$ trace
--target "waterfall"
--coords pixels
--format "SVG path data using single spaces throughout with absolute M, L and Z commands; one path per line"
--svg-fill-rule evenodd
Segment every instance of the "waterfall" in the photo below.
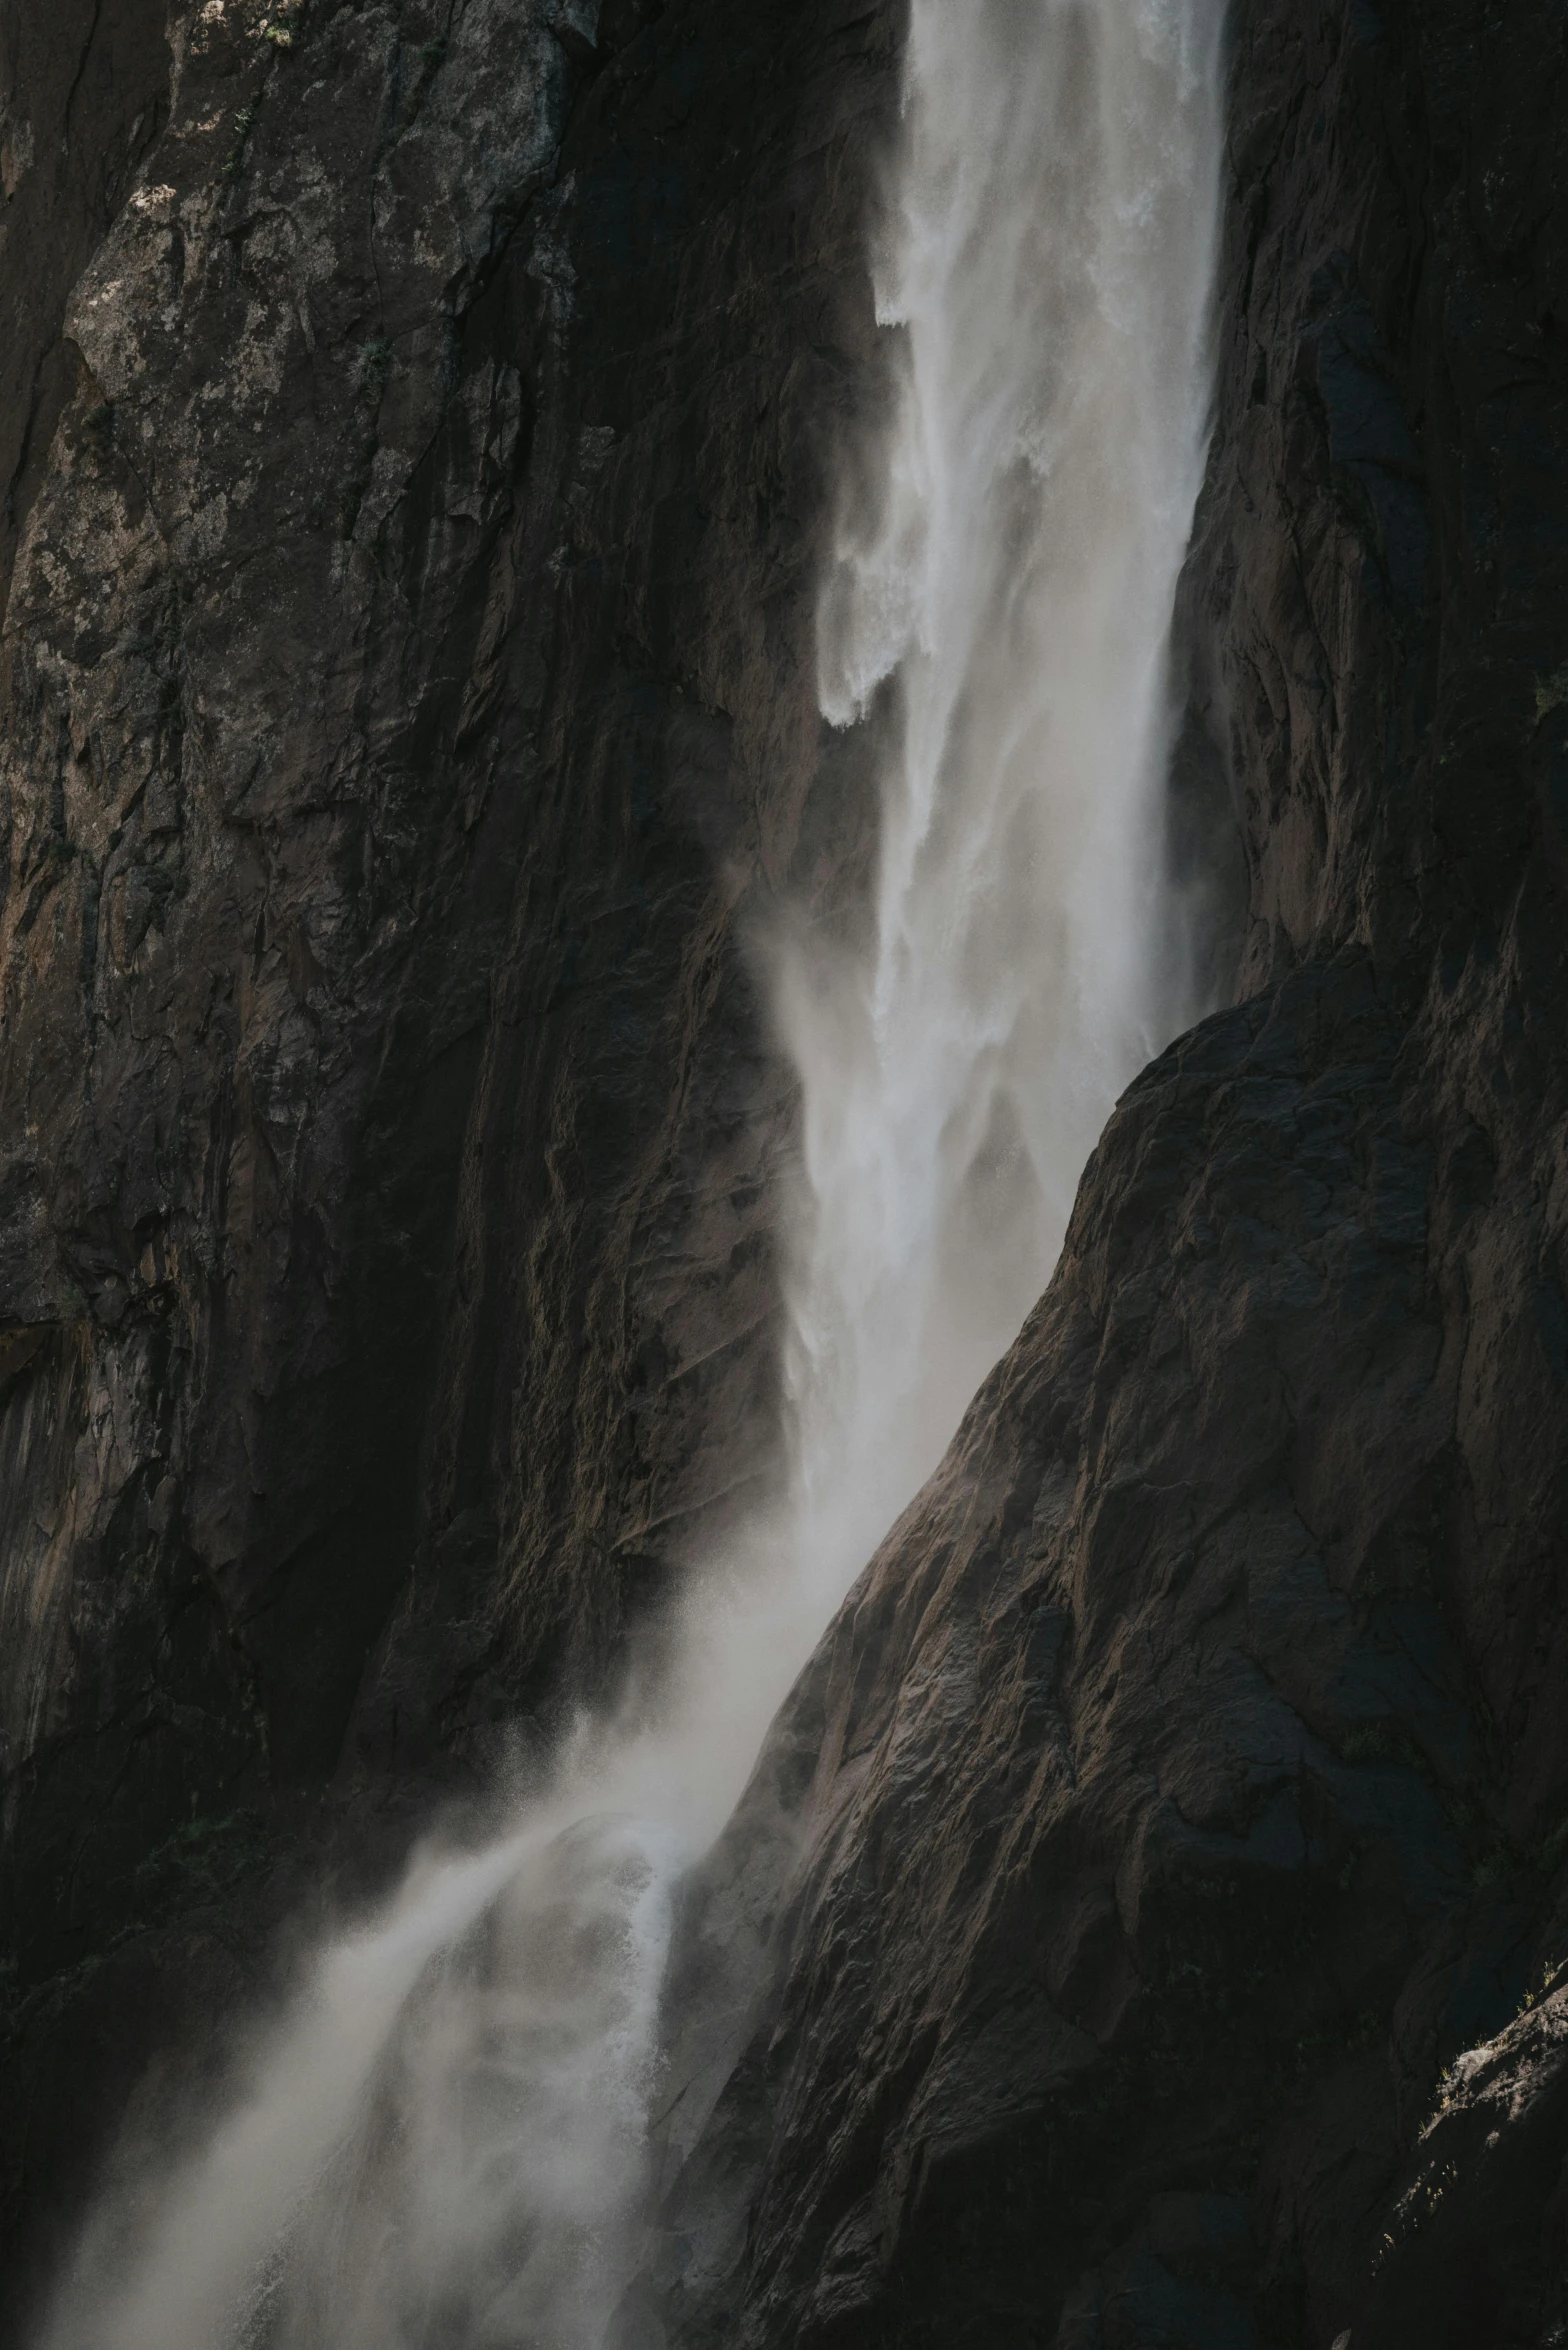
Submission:
M 1053 1268 L 1082 1166 L 1122 1085 L 1201 1007 L 1184 1001 L 1162 902 L 1167 639 L 1206 443 L 1208 309 L 1217 206 L 1219 5 L 1213 0 L 913 0 L 907 68 L 905 140 L 877 311 L 903 345 L 895 424 L 844 527 L 821 607 L 819 667 L 825 715 L 849 725 L 890 687 L 895 745 L 884 764 L 874 952 L 843 965 L 797 951 L 782 967 L 782 1011 L 805 1095 L 809 1237 L 798 1267 L 796 1364 L 808 1487 L 849 1534 L 851 1571 L 938 1459 L 976 1385 L 1011 1340 Z
M 885 431 L 846 457 L 844 501 L 819 608 L 820 699 L 831 726 L 874 725 L 883 765 L 873 903 L 851 944 L 785 918 L 767 945 L 779 1031 L 801 1077 L 804 1166 L 789 1237 L 789 1386 L 797 1459 L 789 1501 L 688 1575 L 671 1666 L 635 1716 L 587 1729 L 560 1760 L 552 1790 L 482 1852 L 421 1857 L 382 1916 L 323 1952 L 294 2008 L 237 2062 L 221 2105 L 162 2166 L 133 2168 L 100 2200 L 42 2337 L 47 2350 L 596 2350 L 621 2287 L 638 2209 L 672 1887 L 730 1811 L 773 1712 L 872 1547 L 939 1457 L 969 1396 L 1049 1277 L 1081 1166 L 1121 1085 L 1192 1012 L 1163 943 L 1162 801 L 1171 605 L 1201 475 L 1208 391 L 1207 324 L 1218 209 L 1220 0 L 912 0 L 901 141 L 891 168 L 875 287 L 895 378 Z

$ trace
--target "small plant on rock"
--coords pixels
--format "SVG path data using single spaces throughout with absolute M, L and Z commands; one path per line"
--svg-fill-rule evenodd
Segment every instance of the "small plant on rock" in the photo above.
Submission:
M 258 37 L 279 50 L 287 51 L 293 47 L 301 30 L 304 11 L 301 0 L 279 0 L 279 4 L 268 18 L 264 19 L 258 29 Z
M 237 178 L 243 166 L 246 148 L 257 119 L 263 93 L 258 89 L 235 117 L 234 141 L 222 168 L 222 178 L 231 182 Z

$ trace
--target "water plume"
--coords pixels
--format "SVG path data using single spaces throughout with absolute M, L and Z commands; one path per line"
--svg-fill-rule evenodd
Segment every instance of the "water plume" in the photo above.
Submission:
M 884 768 L 873 953 L 842 964 L 798 952 L 784 963 L 782 1016 L 804 1083 L 811 1239 L 798 1268 L 795 1378 L 812 1478 L 842 1454 L 876 1469 L 873 1533 L 935 1461 L 980 1377 L 1011 1339 L 1054 1264 L 1081 1167 L 1122 1084 L 1192 1013 L 1168 950 L 1162 797 L 1169 730 L 1167 651 L 1173 596 L 1201 474 L 1208 388 L 1206 351 L 1216 208 L 1220 10 L 1207 0 L 914 0 L 903 149 L 877 290 L 879 316 L 901 336 L 895 422 L 845 523 L 821 605 L 822 706 L 835 723 L 851 725 L 890 687 L 896 747 Z
M 822 712 L 836 728 L 874 722 L 882 752 L 874 899 L 852 945 L 783 919 L 769 947 L 778 1031 L 801 1076 L 803 1168 L 787 1256 L 794 1474 L 788 1503 L 688 1577 L 669 1671 L 638 1717 L 590 1729 L 561 1763 L 553 1792 L 482 1853 L 419 1863 L 382 1918 L 322 1954 L 309 1987 L 186 2161 L 106 2202 L 63 2285 L 46 2350 L 596 2350 L 619 2290 L 637 2213 L 672 1887 L 730 1810 L 775 1708 L 873 1545 L 940 1455 L 975 1384 L 1011 1340 L 1054 1263 L 1078 1174 L 1119 1088 L 1189 1014 L 1164 946 L 1162 780 L 1169 739 L 1167 637 L 1203 459 L 1218 176 L 1221 0 L 912 0 L 903 115 L 875 281 L 895 378 L 887 429 L 847 459 L 845 501 L 818 617 Z

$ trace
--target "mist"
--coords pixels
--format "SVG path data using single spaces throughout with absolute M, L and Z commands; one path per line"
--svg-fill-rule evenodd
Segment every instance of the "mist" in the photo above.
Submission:
M 775 1710 L 878 1540 L 940 1458 L 970 1397 L 1051 1275 L 1082 1166 L 1121 1087 L 1195 1012 L 1170 949 L 1163 825 L 1172 604 L 1204 463 L 1220 153 L 1220 0 L 913 0 L 902 119 L 872 265 L 894 388 L 884 432 L 844 454 L 844 488 L 817 629 L 821 712 L 832 727 L 873 726 L 881 760 L 873 899 L 849 944 L 787 907 L 761 940 L 778 1040 L 801 1084 L 800 1181 L 785 1210 L 789 1493 L 712 1556 L 692 1559 L 660 1666 L 614 1719 L 583 1724 L 537 1795 L 480 1851 L 420 1854 L 394 1900 L 318 1954 L 289 2013 L 234 2063 L 226 2097 L 164 2165 L 112 2172 L 40 2337 L 40 2350 L 598 2350 L 637 2238 L 673 1890 L 731 1812 Z

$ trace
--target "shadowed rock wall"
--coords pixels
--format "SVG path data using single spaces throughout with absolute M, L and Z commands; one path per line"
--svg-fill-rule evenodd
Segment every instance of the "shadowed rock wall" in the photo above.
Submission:
M 892 95 L 897 11 L 536 0 L 33 10 L 0 9 L 0 462 L 5 465 L 0 750 L 7 841 L 0 952 L 0 1765 L 15 2012 L 3 2116 L 8 2227 L 68 2209 L 73 2165 L 161 2036 L 244 1993 L 261 1933 L 298 1884 L 265 1871 L 316 1789 L 396 1819 L 612 1672 L 629 1622 L 774 1463 L 772 1199 L 790 1105 L 759 1028 L 743 939 L 772 886 L 841 887 L 866 842 L 854 744 L 824 767 L 810 674 L 811 596 L 829 450 L 876 378 L 863 264 L 867 163 Z M 1568 1382 L 1562 1114 L 1568 713 L 1563 21 L 1553 5 L 1237 0 L 1218 432 L 1181 614 L 1192 700 L 1179 773 L 1186 852 L 1201 870 L 1234 809 L 1249 881 L 1239 997 L 1131 1088 L 1088 1172 L 1058 1278 L 786 1707 L 743 1812 L 690 1900 L 672 1998 L 663 2208 L 631 2330 L 680 2342 L 1309 2350 L 1547 2344 L 1562 2324 L 1562 1924 L 1568 1805 L 1561 1566 Z
M 673 1989 L 663 2217 L 627 2321 L 633 2339 L 699 2345 L 1055 2344 L 1058 2350 L 1331 2350 L 1479 2350 L 1562 2340 L 1568 1924 L 1568 1189 L 1563 781 L 1568 722 L 1567 28 L 1556 7 L 1237 0 L 1216 440 L 1182 601 L 1193 696 L 1181 763 L 1199 832 L 1205 777 L 1229 780 L 1250 876 L 1238 1002 L 1176 1045 L 1128 1091 L 1086 1175 L 1058 1275 L 932 1484 L 886 1541 L 783 1714 L 745 1806 L 691 1901 Z
M 762 1032 L 747 945 L 754 913 L 789 872 L 834 874 L 863 833 L 850 773 L 814 802 L 813 590 L 830 433 L 870 390 L 865 171 L 893 90 L 894 28 L 880 10 L 682 0 L 203 0 L 201 5 L 0 6 L 0 463 L 6 478 L 0 634 L 0 1887 L 14 2058 L 0 2100 L 7 2225 L 30 2225 L 161 2036 L 241 1994 L 267 1923 L 301 1888 L 265 1875 L 328 1783 L 356 1807 L 355 1851 L 384 1866 L 435 1787 L 469 1787 L 615 1670 L 629 1625 L 774 1468 L 778 1430 L 771 1204 L 791 1099 Z

